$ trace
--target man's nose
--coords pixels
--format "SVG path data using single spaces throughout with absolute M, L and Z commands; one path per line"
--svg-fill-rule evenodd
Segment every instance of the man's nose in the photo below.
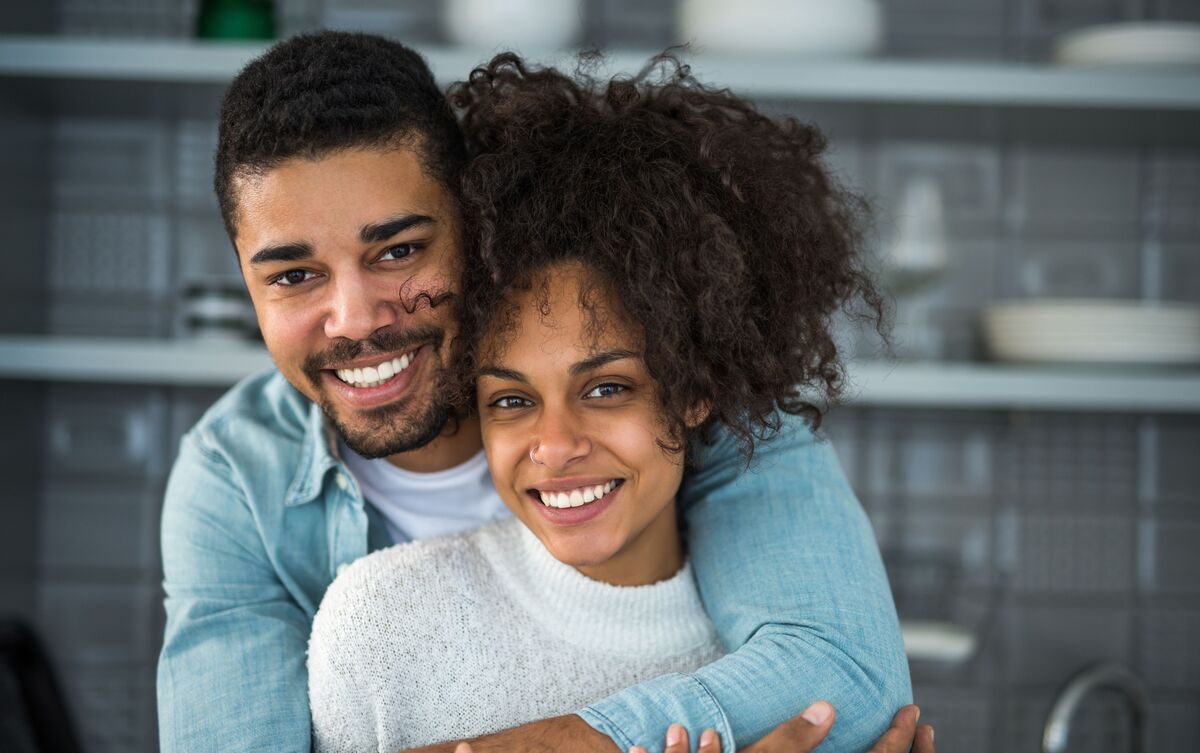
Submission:
M 587 456 L 592 447 L 592 443 L 578 419 L 570 410 L 545 410 L 539 423 L 538 430 L 531 456 L 535 462 L 546 465 L 549 469 L 558 472 L 566 471 L 576 462 Z
M 342 277 L 333 286 L 324 328 L 328 339 L 343 338 L 355 341 L 364 340 L 379 329 L 395 324 L 397 320 L 398 295 L 395 290 L 387 291 L 372 286 L 364 279 L 357 277 Z

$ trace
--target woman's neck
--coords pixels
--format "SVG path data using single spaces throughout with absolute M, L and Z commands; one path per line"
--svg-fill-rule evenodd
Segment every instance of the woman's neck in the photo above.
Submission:
M 577 566 L 578 571 L 594 580 L 620 586 L 635 586 L 652 584 L 671 578 L 683 567 L 685 554 L 676 518 L 676 503 L 672 502 L 637 536 L 626 543 L 624 547 L 606 561 L 597 565 Z

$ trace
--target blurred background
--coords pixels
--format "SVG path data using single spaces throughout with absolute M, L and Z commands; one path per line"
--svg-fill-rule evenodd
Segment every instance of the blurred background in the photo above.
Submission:
M 53 664 L 76 735 L 88 753 L 146 753 L 156 748 L 154 669 L 163 626 L 158 526 L 162 489 L 181 435 L 222 391 L 245 374 L 268 365 L 210 187 L 217 105 L 226 82 L 271 39 L 319 27 L 363 29 L 395 36 L 425 52 L 438 78 L 448 85 L 504 46 L 553 63 L 580 46 L 604 47 L 610 71 L 633 71 L 663 46 L 692 40 L 690 59 L 701 79 L 753 97 L 764 110 L 817 122 L 830 137 L 829 164 L 847 186 L 869 198 L 877 212 L 868 243 L 897 304 L 894 355 L 850 322 L 841 328 L 852 375 L 846 402 L 830 411 L 825 428 L 876 528 L 905 628 L 917 700 L 943 751 L 1038 751 L 1053 706 L 1070 679 L 1089 667 L 1109 667 L 1083 681 L 1066 749 L 1132 751 L 1144 731 L 1154 752 L 1200 748 L 1200 36 L 1198 0 L 512 0 L 58 0 L 7 4 L 0 12 L 0 224 L 6 237 L 0 281 L 0 469 L 0 614 L 33 624 Z M 12 652 L 0 655 L 0 729 L 20 740 L 21 669 Z

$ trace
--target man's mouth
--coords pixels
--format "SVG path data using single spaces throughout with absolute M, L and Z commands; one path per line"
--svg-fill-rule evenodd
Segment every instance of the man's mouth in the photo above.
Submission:
M 562 509 L 582 506 L 601 499 L 623 484 L 623 479 L 614 479 L 602 484 L 583 486 L 577 488 L 548 491 L 543 491 L 536 489 L 530 489 L 529 494 L 547 507 Z
M 417 350 L 374 364 L 359 367 L 330 369 L 340 381 L 352 387 L 363 389 L 379 387 L 389 382 L 409 367 L 415 357 Z

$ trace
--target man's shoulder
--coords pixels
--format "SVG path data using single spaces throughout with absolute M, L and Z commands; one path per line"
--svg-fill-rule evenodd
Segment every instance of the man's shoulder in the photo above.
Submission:
M 304 439 L 308 426 L 312 404 L 289 383 L 278 370 L 271 368 L 247 377 L 230 389 L 209 408 L 190 431 L 190 435 L 207 449 L 223 455 L 229 454 L 238 455 L 262 446 L 264 440 L 274 443 L 300 443 Z

